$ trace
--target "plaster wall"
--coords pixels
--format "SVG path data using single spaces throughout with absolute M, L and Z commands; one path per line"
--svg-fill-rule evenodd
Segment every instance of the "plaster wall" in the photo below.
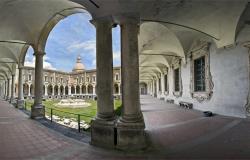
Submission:
M 249 89 L 249 72 L 248 68 L 249 64 L 249 58 L 248 49 L 240 45 L 231 48 L 223 49 L 217 49 L 213 43 L 210 47 L 210 69 L 214 85 L 213 90 L 213 94 L 210 100 L 206 100 L 199 102 L 195 99 L 191 97 L 190 88 L 190 60 L 188 59 L 186 64 L 182 63 L 181 68 L 182 93 L 182 97 L 175 97 L 173 94 L 174 84 L 173 75 L 173 71 L 174 70 L 170 69 L 168 74 L 169 94 L 167 95 L 157 93 L 159 97 L 174 99 L 175 103 L 179 105 L 179 101 L 184 101 L 188 102 L 193 103 L 193 108 L 199 110 L 208 110 L 218 114 L 230 116 L 241 117 L 246 117 L 246 106 Z

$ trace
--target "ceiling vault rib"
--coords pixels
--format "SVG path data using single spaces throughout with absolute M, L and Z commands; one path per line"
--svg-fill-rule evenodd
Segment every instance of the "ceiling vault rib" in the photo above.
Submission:
M 0 63 L 18 63 L 16 62 L 8 62 L 0 61 Z
M 100 6 L 92 0 L 88 0 L 97 8 L 100 8 Z
M 17 44 L 30 45 L 32 46 L 33 44 L 32 43 L 22 42 L 12 41 L 0 40 L 0 43 L 6 43 Z
M 186 28 L 199 32 L 208 36 L 214 39 L 219 41 L 220 39 L 213 36 L 209 34 L 194 28 L 187 26 L 171 22 L 158 20 L 153 20 L 145 19 L 141 19 L 141 21 L 148 22 L 156 22 L 169 24 L 178 26 Z

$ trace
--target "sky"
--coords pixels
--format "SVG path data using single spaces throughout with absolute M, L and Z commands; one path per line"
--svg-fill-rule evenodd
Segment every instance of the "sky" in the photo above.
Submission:
M 44 57 L 44 68 L 70 72 L 73 68 L 76 62 L 76 58 L 80 55 L 82 59 L 82 63 L 84 64 L 86 69 L 96 69 L 96 34 L 95 27 L 88 21 L 92 19 L 89 14 L 85 13 L 78 13 L 80 14 L 75 14 L 68 17 L 60 21 L 54 28 L 51 32 L 49 36 L 47 41 L 45 50 L 46 54 Z M 114 66 L 120 66 L 120 30 L 119 26 L 112 29 L 113 47 L 113 62 Z M 35 57 L 33 56 L 34 50 L 30 47 L 27 52 L 25 60 L 25 66 L 34 66 L 35 62 Z

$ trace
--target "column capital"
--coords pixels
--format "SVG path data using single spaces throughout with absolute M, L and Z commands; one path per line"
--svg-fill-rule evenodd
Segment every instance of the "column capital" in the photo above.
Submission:
M 138 24 L 139 26 L 140 22 L 140 15 L 137 13 L 122 13 L 124 14 L 120 14 L 116 15 L 113 17 L 115 21 L 116 22 L 122 25 L 123 24 Z
M 91 22 L 96 28 L 98 24 L 102 24 L 106 23 L 110 24 L 110 27 L 112 27 L 115 22 L 114 21 L 112 17 L 113 16 L 107 16 L 103 17 L 100 17 L 90 20 L 90 24 Z
M 18 65 L 18 69 L 23 69 L 24 67 L 24 65 Z
M 46 53 L 42 51 L 35 51 L 33 55 L 35 56 L 38 55 L 42 56 L 46 55 Z

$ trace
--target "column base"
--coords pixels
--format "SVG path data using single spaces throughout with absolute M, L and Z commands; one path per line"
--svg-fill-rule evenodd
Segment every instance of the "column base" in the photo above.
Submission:
M 146 135 L 144 129 L 145 129 L 145 125 L 144 120 L 143 120 L 139 122 L 127 123 L 129 122 L 123 122 L 119 120 L 117 123 L 116 127 L 117 129 L 117 144 L 116 148 L 118 149 L 125 150 L 137 150 L 144 149 L 147 147 L 146 140 Z
M 32 104 L 31 111 L 31 118 L 34 119 L 41 119 L 45 117 L 45 107 L 41 104 L 36 105 L 38 104 L 34 104 L 33 106 Z
M 11 98 L 10 101 L 11 104 L 15 104 L 16 102 L 15 98 Z
M 93 119 L 91 122 L 91 144 L 97 146 L 107 148 L 115 148 L 115 129 L 115 120 L 109 121 L 101 120 L 97 119 Z
M 24 107 L 24 100 L 17 100 L 17 104 L 16 107 L 20 109 L 23 109 Z

